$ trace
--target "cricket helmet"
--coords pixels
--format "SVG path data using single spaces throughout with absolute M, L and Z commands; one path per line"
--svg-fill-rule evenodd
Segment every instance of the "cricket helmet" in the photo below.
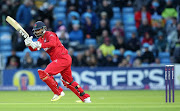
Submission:
M 46 25 L 41 21 L 37 21 L 34 25 L 33 27 L 33 31 L 32 29 L 34 35 L 38 38 L 42 36 L 43 36 L 47 29 Z

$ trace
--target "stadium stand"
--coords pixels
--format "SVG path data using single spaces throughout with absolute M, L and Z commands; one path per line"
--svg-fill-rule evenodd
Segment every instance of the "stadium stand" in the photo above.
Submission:
M 95 26 L 95 30 L 98 30 L 101 18 L 99 14 L 99 8 L 102 8 L 102 1 L 92 0 L 92 6 L 90 5 L 92 12 L 88 12 L 89 15 L 83 15 L 82 12 L 83 12 L 82 7 L 77 8 L 77 6 L 67 7 L 67 0 L 44 0 L 43 4 L 44 2 L 48 3 L 49 5 L 53 5 L 53 9 L 52 12 L 53 16 L 53 20 L 50 20 L 50 26 L 52 27 L 52 31 L 56 32 L 58 30 L 59 26 L 64 25 L 67 29 L 67 30 L 69 34 L 72 30 L 72 25 L 75 24 L 79 24 L 80 26 L 80 30 L 84 31 L 82 27 L 82 24 L 88 24 L 88 21 L 86 17 L 87 17 L 91 18 L 92 26 Z M 112 29 L 115 25 L 117 21 L 118 21 L 122 22 L 123 26 L 124 36 L 121 37 L 124 38 L 126 43 L 131 37 L 132 33 L 136 33 L 138 37 L 138 32 L 140 30 L 136 27 L 135 14 L 137 11 L 132 4 L 132 6 L 124 6 L 122 7 L 115 5 L 113 1 L 107 0 L 111 7 L 112 7 L 113 15 L 111 19 L 105 19 L 107 23 L 110 30 L 109 37 L 112 41 L 116 40 L 117 35 L 113 35 L 111 32 Z M 13 50 L 12 43 L 12 35 L 15 30 L 7 24 L 5 24 L 3 20 L 1 20 L 0 27 L 0 53 L 5 59 L 2 64 L 5 64 L 7 57 L 11 55 L 11 50 Z M 92 45 L 96 47 L 96 51 L 100 49 L 97 46 L 99 37 L 101 41 L 101 37 L 97 36 L 96 32 L 92 34 L 96 36 L 92 38 L 88 38 L 89 36 L 84 34 L 84 32 L 83 31 L 84 36 L 83 40 L 84 41 L 79 44 L 72 47 L 75 49 L 74 55 L 77 56 L 79 51 L 83 54 L 85 50 L 89 50 L 87 46 Z M 173 53 L 174 47 L 172 48 L 173 47 L 168 48 L 168 42 L 166 46 L 167 47 L 165 52 L 161 51 L 157 52 L 160 54 L 156 54 L 154 53 L 158 53 L 152 48 L 153 53 L 159 57 L 162 64 L 170 63 L 174 63 L 171 59 L 173 58 Z M 166 20 L 166 19 L 161 16 L 162 11 L 157 15 L 165 21 L 166 21 L 165 25 L 162 26 L 163 30 L 165 30 L 164 35 L 165 40 L 167 36 L 166 33 L 167 27 L 173 23 L 171 19 Z M 34 8 L 30 9 L 36 12 L 32 15 L 34 21 L 41 20 L 43 21 L 44 18 L 39 19 L 39 10 L 36 5 L 33 5 L 33 7 Z M 40 56 L 40 52 L 34 52 L 30 54 L 36 62 L 36 59 Z M 25 49 L 25 50 L 21 52 L 17 52 L 17 56 L 18 56 L 22 59 L 27 51 L 29 49 Z M 125 47 L 125 54 L 131 54 L 134 58 L 137 56 L 135 52 L 130 51 L 129 53 Z M 178 20 L 179 14 L 175 17 L 177 18 L 177 23 L 175 27 L 174 25 L 174 29 L 175 33 L 178 33 L 177 28 L 177 24 L 178 26 L 179 18 Z M 117 49 L 113 51 L 113 54 L 116 55 L 121 56 L 120 49 Z M 157 40 L 156 35 L 157 37 L 156 30 L 151 34 L 152 36 L 154 41 L 156 41 Z M 95 15 L 91 15 L 92 13 L 93 11 L 97 17 L 98 18 L 94 21 L 92 20 L 94 16 Z M 79 0 L 79 6 L 83 6 L 83 1 Z M 142 67 L 150 64 L 144 63 L 142 63 Z M 151 7 L 150 7 L 148 11 L 150 11 L 152 15 L 153 15 Z M 143 54 L 143 48 L 142 45 L 140 50 Z M 156 26 L 152 25 L 151 26 L 152 29 L 157 26 L 157 22 Z M 27 26 L 23 28 L 27 29 L 31 27 Z M 71 40 L 67 48 L 71 46 Z M 137 38 L 141 41 L 143 39 L 140 37 Z M 178 8 L 177 8 L 176 12 L 179 12 Z M 63 22 L 61 23 L 63 24 L 59 24 L 59 21 Z M 97 56 L 95 52 L 93 56 Z M 89 30 L 92 27 L 88 27 Z M 152 1 L 150 0 L 149 5 Z M 3 5 L 8 5 L 6 4 L 0 4 Z M 180 38 L 178 38 L 177 43 L 179 39 L 180 41 Z M 48 10 L 48 8 L 44 11 Z M 1 19 L 3 15 L 1 15 Z M 103 37 L 102 40 L 103 42 Z M 154 43 L 152 46 L 153 47 Z

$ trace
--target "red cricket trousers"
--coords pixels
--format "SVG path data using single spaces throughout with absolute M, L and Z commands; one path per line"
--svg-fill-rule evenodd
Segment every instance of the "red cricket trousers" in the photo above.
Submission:
M 84 92 L 84 91 L 79 85 L 77 82 L 73 81 L 73 79 L 71 71 L 71 66 L 72 60 L 70 55 L 68 54 L 64 55 L 62 55 L 61 58 L 55 60 L 50 63 L 45 70 L 45 72 L 49 74 L 51 77 L 51 75 L 55 75 L 59 73 L 61 73 L 62 78 L 67 82 L 71 84 L 72 85 L 66 84 L 68 83 L 63 82 L 64 85 L 72 91 L 73 91 L 83 102 L 85 98 L 90 97 L 90 95 Z M 55 85 L 53 85 L 49 83 L 51 81 L 46 81 L 47 85 L 51 88 L 54 93 L 54 94 L 58 94 L 59 93 L 54 86 Z M 63 90 L 60 86 L 59 89 L 59 91 L 62 91 Z M 57 85 L 57 82 L 56 83 Z
M 50 75 L 55 75 L 59 73 L 61 73 L 62 78 L 66 81 L 70 83 L 74 80 L 73 79 L 71 71 L 71 66 L 72 60 L 70 55 L 68 54 L 64 54 L 66 55 L 62 55 L 61 58 L 57 59 L 53 61 L 46 67 L 45 72 L 46 72 Z

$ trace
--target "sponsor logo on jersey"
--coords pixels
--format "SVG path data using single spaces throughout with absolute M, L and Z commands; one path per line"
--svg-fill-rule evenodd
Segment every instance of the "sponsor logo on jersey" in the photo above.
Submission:
M 53 36 L 53 34 L 50 34 L 50 36 Z

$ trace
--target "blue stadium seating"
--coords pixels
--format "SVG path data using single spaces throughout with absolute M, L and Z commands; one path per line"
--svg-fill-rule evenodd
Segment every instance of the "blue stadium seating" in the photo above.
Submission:
M 34 57 L 40 57 L 40 51 L 33 51 L 35 52 L 31 52 L 31 56 Z
M 111 25 L 115 25 L 118 20 L 116 19 L 111 19 L 110 24 Z
M 113 53 L 115 55 L 121 55 L 120 50 L 114 50 Z
M 166 64 L 171 63 L 170 59 L 168 58 L 161 58 L 160 61 L 162 64 Z
M 11 51 L 12 49 L 11 45 L 1 45 L 0 51 L 2 52 L 3 51 Z
M 24 52 L 16 52 L 16 55 L 20 57 L 21 58 L 22 58 L 26 55 L 25 54 Z
M 133 13 L 130 13 L 126 14 L 121 14 L 123 15 L 123 19 L 133 18 L 134 20 L 134 14 Z
M 56 20 L 64 20 L 62 21 L 66 20 L 66 15 L 64 13 L 60 13 L 55 15 Z
M 136 32 L 136 27 L 133 25 L 134 26 L 130 25 L 126 25 L 124 28 L 125 31 L 132 32 Z
M 134 14 L 123 14 L 123 23 L 126 25 L 135 25 L 135 23 Z
M 11 30 L 12 29 L 8 26 L 0 26 L 0 32 L 10 32 Z
M 80 17 L 79 13 L 75 11 L 71 11 L 68 15 L 68 21 L 71 21 L 71 17 L 74 16 L 78 19 L 80 18 Z
M 114 13 L 120 13 L 120 8 L 118 7 L 113 7 L 112 9 Z
M 55 18 L 56 18 L 53 23 L 53 27 L 55 31 L 56 29 L 56 27 L 58 23 L 58 20 L 62 20 L 63 23 L 66 27 L 66 15 L 64 13 L 60 13 L 56 15 Z
M 113 15 L 113 19 L 121 19 L 121 14 L 119 13 L 117 13 Z
M 124 7 L 122 10 L 123 13 L 134 13 L 134 9 L 131 7 Z
M 137 55 L 136 52 L 132 52 L 132 56 L 134 59 Z
M 159 52 L 160 63 L 161 62 L 163 64 L 171 63 L 170 58 L 170 53 L 168 52 Z
M 97 44 L 96 43 L 96 39 L 85 39 L 85 45 L 90 46 L 88 45 L 92 45 L 96 46 Z
M 12 50 L 11 43 L 11 33 L 9 32 L 1 32 L 0 35 L 0 52 L 3 53 L 6 51 L 10 51 L 9 52 Z M 8 27 L 4 27 L 6 28 L 0 28 L 2 29 L 5 30 L 3 29 L 8 29 Z
M 64 7 L 55 7 L 53 11 L 53 12 L 55 15 L 61 13 L 65 13 L 66 12 L 66 8 Z
M 132 32 L 130 32 L 126 31 L 125 34 L 125 41 L 127 42 L 132 36 Z
M 62 7 L 66 7 L 67 2 L 65 1 L 59 1 L 59 6 Z
M 97 4 L 95 0 L 93 0 L 93 8 L 95 8 Z
M 112 7 L 114 14 L 111 20 L 110 21 L 110 28 L 112 29 L 113 25 L 114 27 L 117 21 L 122 21 L 122 22 L 124 25 L 125 38 L 125 42 L 126 42 L 131 38 L 132 34 L 132 32 L 137 32 L 137 30 L 135 24 L 134 15 L 134 11 L 133 7 L 126 7 L 122 8 L 122 10 L 118 7 Z M 71 17 L 72 16 L 76 16 L 78 19 L 83 16 L 79 14 L 82 12 L 76 12 L 74 11 L 70 12 L 68 16 L 66 16 L 66 10 L 67 0 L 48 0 L 46 1 L 55 6 L 53 10 L 53 15 L 55 18 L 53 25 L 54 27 L 57 26 L 57 22 L 61 19 L 62 20 L 64 25 L 67 26 L 66 24 L 70 21 L 67 20 L 71 20 L 70 22 L 75 23 L 79 22 L 79 20 L 75 21 L 72 22 Z M 12 30 L 14 30 L 11 26 L 7 25 L 9 26 L 0 26 L 0 53 L 6 58 L 2 61 L 5 62 L 7 61 L 7 57 L 11 55 L 12 46 L 11 45 L 11 40 Z M 17 56 L 21 57 L 21 61 L 25 55 L 27 51 L 29 51 L 32 58 L 35 60 L 40 57 L 41 53 L 40 51 L 32 52 L 27 48 L 25 51 L 21 52 L 16 52 Z M 159 52 L 159 57 L 162 64 L 166 64 L 171 63 L 170 54 L 169 52 Z M 85 38 L 83 48 L 85 45 L 85 48 L 90 45 L 92 45 L 96 46 L 97 44 L 97 43 L 96 39 L 86 39 Z M 129 53 L 132 57 L 136 57 L 137 56 L 135 52 L 127 51 L 126 51 L 124 55 L 128 55 Z M 118 55 L 120 55 L 120 51 L 119 50 L 115 50 L 114 49 L 113 54 Z M 93 9 L 96 9 L 96 2 L 97 1 L 93 0 Z M 74 55 L 76 56 L 80 53 L 82 52 L 75 50 Z M 172 20 L 168 20 L 167 22 L 166 20 L 166 25 L 168 25 L 172 23 Z M 142 66 L 149 66 L 149 64 L 147 63 L 142 63 Z M 79 4 L 80 2 L 82 6 L 83 5 L 82 2 L 84 0 L 79 0 Z M 95 24 L 98 26 L 99 24 L 100 23 Z M 153 52 L 154 54 L 155 56 L 155 52 Z
M 0 40 L 7 39 L 5 40 L 10 39 L 11 39 L 11 33 L 9 32 L 1 32 L 0 35 Z M 2 38 L 3 37 L 5 38 Z
M 24 49 L 23 53 L 24 53 L 24 55 L 28 52 L 30 52 L 31 57 L 36 58 L 40 57 L 40 51 L 36 51 L 32 52 L 28 49 L 30 48 L 25 48 L 27 49 Z M 22 54 L 22 55 L 23 55 L 23 54 Z
M 124 57 L 128 56 L 128 55 L 132 56 L 133 52 L 130 50 L 128 50 L 124 52 Z
M 142 63 L 141 66 L 145 66 L 146 67 L 150 65 L 147 63 Z
M 117 21 L 122 21 L 118 19 L 111 19 L 110 22 L 110 28 L 112 29 L 115 25 Z
M 11 51 L 3 51 L 3 53 L 0 53 L 6 58 L 11 55 Z
M 78 52 L 76 51 L 72 54 L 75 56 L 79 55 L 78 54 Z
M 7 57 L 3 57 L 2 62 L 5 67 L 6 67 L 7 59 Z
M 130 32 L 126 31 L 125 34 L 126 39 L 130 39 L 132 35 L 132 32 Z
M 30 48 L 26 48 L 26 50 L 25 48 L 23 52 L 24 54 L 23 58 L 27 52 L 30 52 L 30 55 L 33 59 L 36 64 L 37 60 L 41 55 L 41 51 L 36 51 L 32 52 L 28 49 Z M 21 55 L 23 55 L 22 53 Z
M 7 60 L 7 57 L 11 55 L 11 49 L 12 51 L 11 42 L 11 28 L 8 26 L 0 26 L 0 52 L 3 56 L 4 58 L 2 62 L 4 63 L 2 64 L 6 64 Z
M 10 39 L 6 40 L 5 39 L 1 39 L 0 41 L 0 45 L 11 45 L 11 40 Z
M 53 5 L 55 5 L 57 2 L 57 0 L 48 0 L 48 4 L 49 3 Z
M 169 52 L 159 52 L 159 57 L 162 58 L 170 58 L 170 56 Z

